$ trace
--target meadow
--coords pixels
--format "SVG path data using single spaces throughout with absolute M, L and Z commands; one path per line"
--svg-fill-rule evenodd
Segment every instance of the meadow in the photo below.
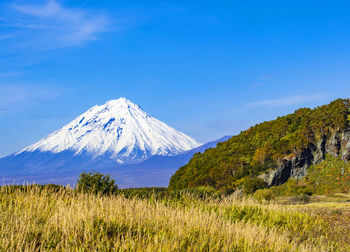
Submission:
M 350 251 L 350 195 L 340 194 L 329 197 L 314 196 L 307 204 L 287 198 L 278 198 L 273 201 L 257 201 L 252 198 L 222 197 L 214 197 L 183 192 L 172 195 L 165 193 L 165 189 L 149 189 L 147 194 L 139 194 L 132 190 L 122 190 L 116 195 L 105 196 L 96 194 L 80 193 L 71 188 L 34 186 L 20 187 L 4 187 L 0 188 L 0 251 L 7 251 L 118 251 Z

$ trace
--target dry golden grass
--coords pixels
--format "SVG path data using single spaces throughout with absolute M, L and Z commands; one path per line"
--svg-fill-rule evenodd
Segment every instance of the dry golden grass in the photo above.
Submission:
M 102 196 L 76 193 L 70 189 L 63 189 L 58 192 L 52 192 L 34 187 L 26 192 L 15 189 L 10 191 L 5 188 L 0 189 L 0 251 L 12 251 L 16 250 L 27 251 L 39 250 L 44 251 L 108 251 L 112 250 L 123 251 L 329 251 L 346 249 L 346 247 L 337 245 L 334 241 L 328 239 L 328 225 L 322 221 L 296 209 L 285 206 L 270 204 L 260 204 L 251 200 L 214 199 L 200 200 L 189 195 L 185 195 L 179 199 L 165 199 L 161 200 L 132 198 L 128 199 L 123 196 Z

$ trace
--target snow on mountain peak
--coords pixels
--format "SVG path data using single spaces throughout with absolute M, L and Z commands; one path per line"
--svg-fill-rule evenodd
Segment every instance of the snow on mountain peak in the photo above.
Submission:
M 162 155 L 166 156 L 175 155 L 185 151 L 190 150 L 201 145 L 197 141 L 167 125 L 146 113 L 141 107 L 123 97 L 118 99 L 109 101 L 105 104 L 100 106 L 96 105 L 60 129 L 56 131 L 32 145 L 24 149 L 18 153 L 39 151 L 57 153 L 65 151 L 72 151 L 77 155 L 84 153 L 88 154 L 94 157 L 106 156 L 115 160 L 120 163 L 138 162 L 146 159 L 153 155 Z

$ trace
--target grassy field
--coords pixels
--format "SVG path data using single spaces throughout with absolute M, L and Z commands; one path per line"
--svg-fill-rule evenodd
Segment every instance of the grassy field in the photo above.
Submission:
M 277 199 L 273 202 L 258 202 L 250 198 L 236 199 L 232 197 L 218 198 L 202 198 L 186 193 L 170 196 L 159 197 L 155 194 L 143 198 L 122 194 L 114 196 L 102 196 L 90 194 L 76 193 L 73 189 L 57 188 L 45 188 L 33 186 L 27 188 L 1 187 L 0 192 L 0 251 L 20 250 L 25 251 L 39 250 L 44 251 L 56 250 L 63 251 L 89 251 L 93 250 L 106 251 L 114 250 L 121 251 L 350 251 L 350 197 L 342 194 L 331 197 L 314 196 L 309 204 L 299 204 L 285 198 Z

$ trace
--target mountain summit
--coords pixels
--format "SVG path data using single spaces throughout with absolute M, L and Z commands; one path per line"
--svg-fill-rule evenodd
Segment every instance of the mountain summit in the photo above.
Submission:
M 137 163 L 155 155 L 168 156 L 173 156 L 200 146 L 200 143 L 151 116 L 147 113 L 139 106 L 124 98 L 120 98 L 116 100 L 110 100 L 105 104 L 100 106 L 96 105 L 69 123 L 65 126 L 42 139 L 38 142 L 20 151 L 16 155 L 27 152 L 48 152 L 57 154 L 63 152 L 73 152 L 75 156 L 83 154 L 95 158 L 100 157 L 109 158 L 119 163 Z

